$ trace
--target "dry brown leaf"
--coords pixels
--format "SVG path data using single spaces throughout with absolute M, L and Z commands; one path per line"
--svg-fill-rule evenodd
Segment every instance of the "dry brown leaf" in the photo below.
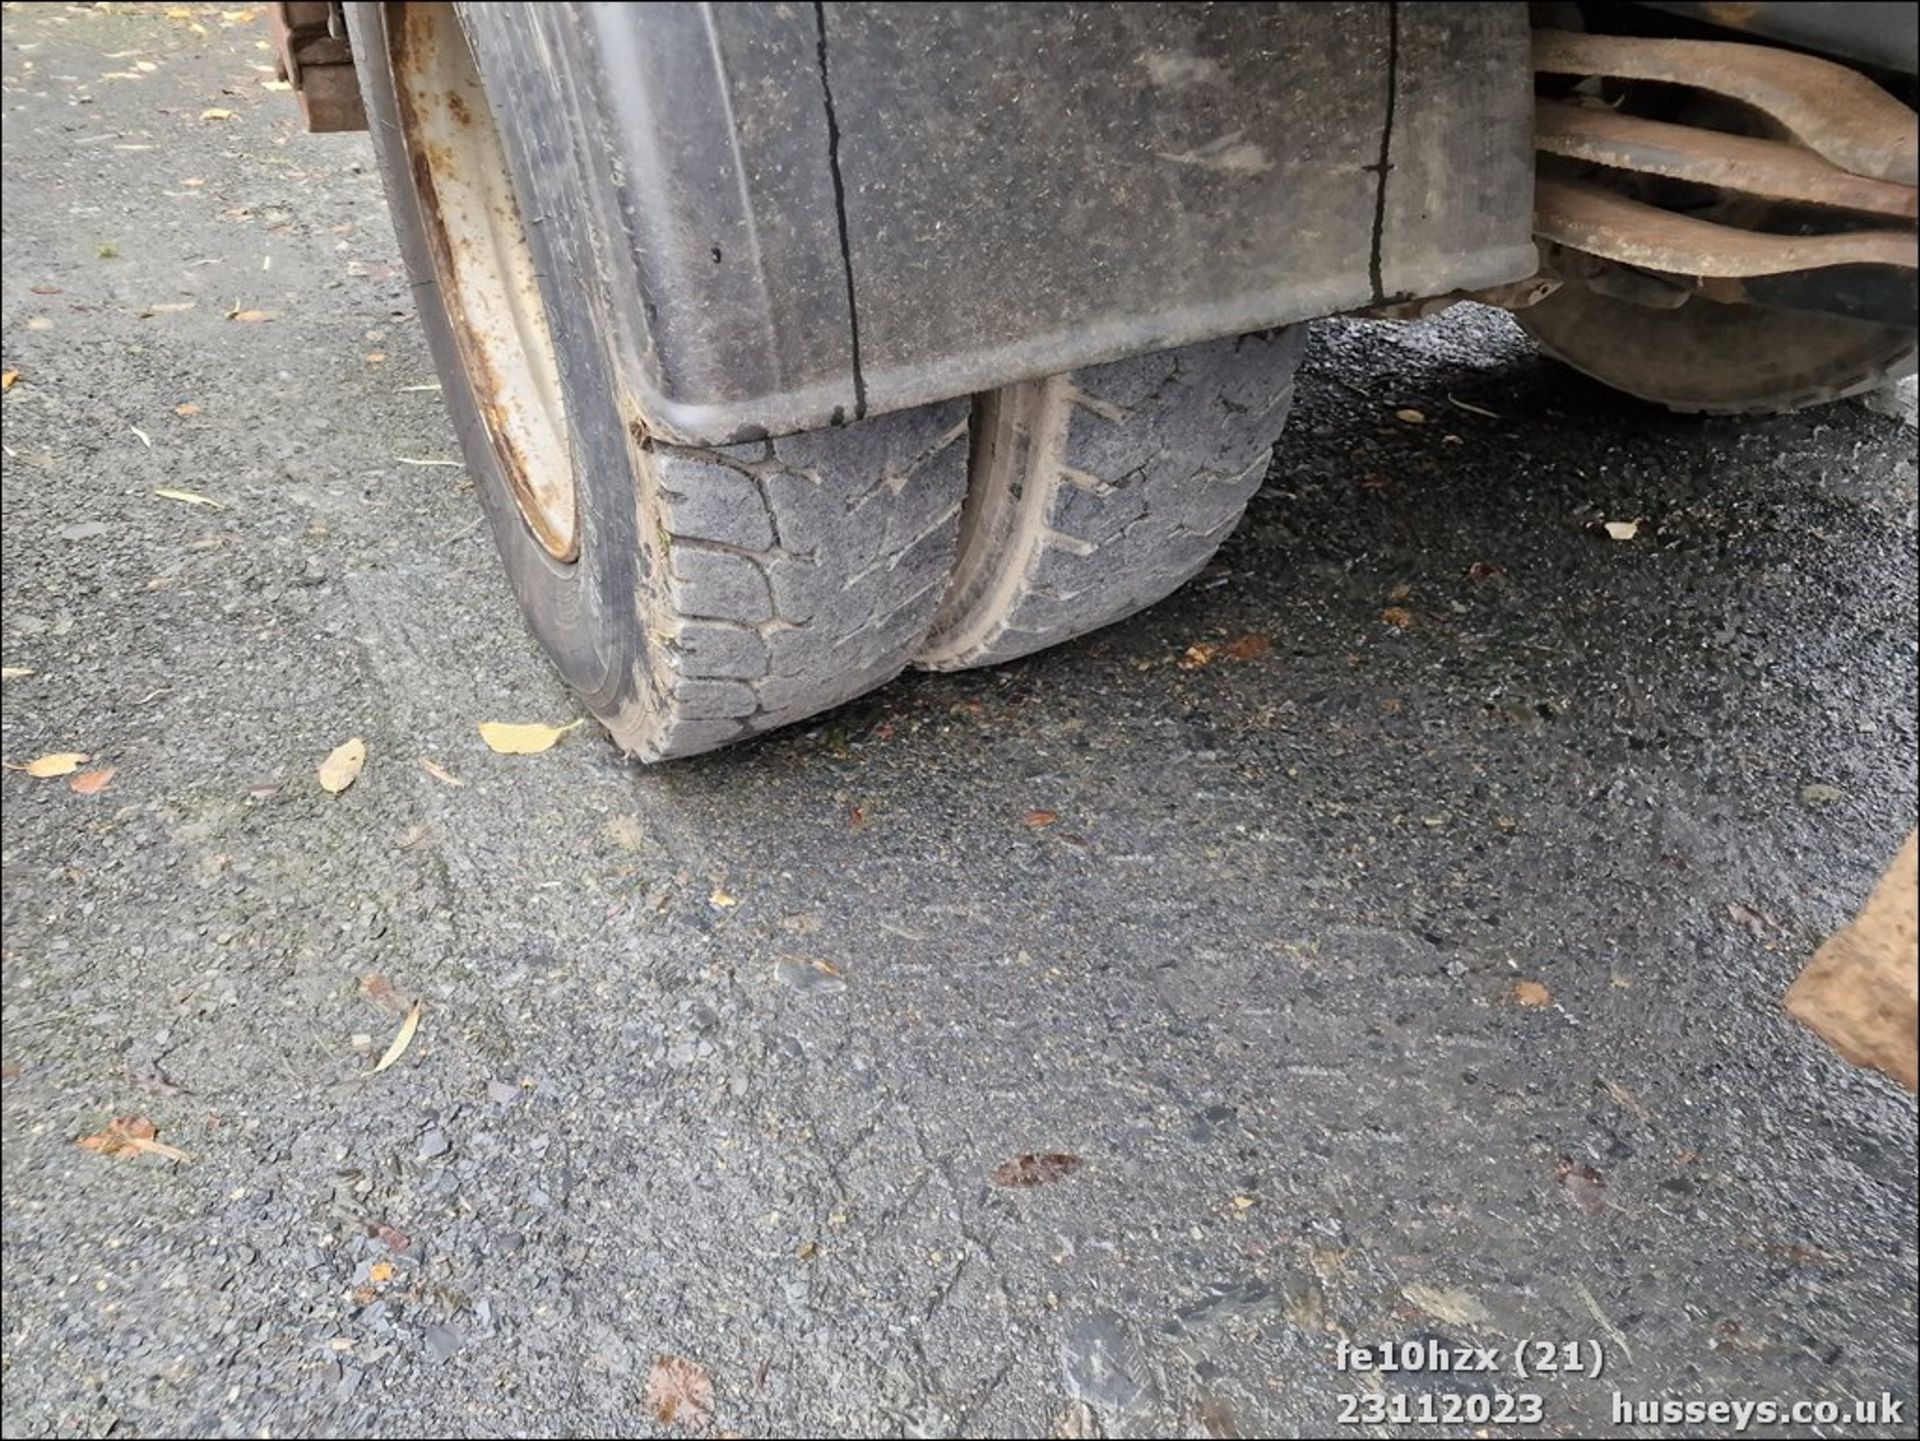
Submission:
M 1630 541 L 1636 538 L 1641 524 L 1639 518 L 1628 521 L 1609 521 L 1604 523 L 1605 531 L 1612 540 L 1620 542 Z
M 190 505 L 220 510 L 227 508 L 224 503 L 187 490 L 171 487 L 158 487 L 151 492 L 154 496 Z
M 136 1115 L 114 1118 L 102 1132 L 78 1139 L 75 1144 L 83 1149 L 104 1155 L 156 1154 L 177 1162 L 188 1162 L 191 1158 L 187 1153 L 157 1140 L 157 1129 L 152 1121 L 145 1117 Z
M 75 793 L 86 796 L 96 795 L 106 789 L 114 776 L 116 767 L 106 766 L 93 770 L 73 775 L 69 781 L 69 789 Z
M 989 1174 L 992 1185 L 1007 1188 L 1029 1188 L 1055 1183 L 1077 1171 L 1082 1165 L 1081 1158 L 1070 1153 L 1022 1154 L 998 1166 Z
M 1529 1007 L 1544 1007 L 1552 1004 L 1552 996 L 1547 986 L 1536 980 L 1527 979 L 1514 982 L 1510 992 L 1511 999 L 1518 1005 Z
M 527 723 L 481 722 L 478 727 L 483 740 L 495 753 L 517 755 L 542 753 L 551 748 L 563 735 L 584 723 L 583 718 L 561 726 Z
M 652 1367 L 645 1388 L 645 1400 L 662 1424 L 683 1426 L 695 1430 L 703 1429 L 711 1422 L 713 1409 L 713 1386 L 708 1370 L 680 1356 L 659 1356 Z
M 1381 612 L 1381 621 L 1402 629 L 1411 627 L 1415 621 L 1413 613 L 1404 607 L 1390 606 Z
M 448 785 L 458 787 L 464 786 L 465 782 L 428 757 L 424 756 L 419 758 L 421 766 L 433 777 Z
M 273 312 L 257 309 L 242 309 L 231 312 L 227 318 L 244 323 L 255 323 L 267 321 L 273 318 Z
M 224 121 L 236 118 L 237 112 L 230 109 L 214 107 L 201 111 L 200 119 L 204 121 Z
M 42 755 L 21 768 L 27 775 L 37 778 L 49 778 L 70 775 L 91 758 L 87 753 L 65 752 Z
M 147 1118 L 138 1115 L 114 1118 L 103 1131 L 76 1141 L 76 1145 L 83 1149 L 103 1154 L 118 1154 L 130 1149 L 130 1142 L 137 1139 L 151 1140 L 157 1136 L 157 1127 Z
M 1229 658 L 1243 661 L 1256 659 L 1268 653 L 1272 647 L 1269 638 L 1260 633 L 1247 633 L 1228 643 L 1221 652 Z
M 1050 826 L 1058 821 L 1059 815 L 1055 811 L 1043 809 L 1037 809 L 1027 813 L 1024 819 L 1026 825 L 1036 829 Z
M 19 378 L 20 372 L 16 369 L 10 369 L 0 372 L 0 391 L 10 390 Z
M 422 1003 L 416 1000 L 409 1010 L 391 1044 L 372 1068 L 370 1074 L 376 1074 L 389 1068 L 402 1057 L 412 1042 L 419 1026 L 422 1014 Z
M 366 758 L 366 748 L 363 738 L 353 737 L 334 749 L 318 769 L 318 781 L 327 792 L 337 794 L 351 786 L 362 772 Z

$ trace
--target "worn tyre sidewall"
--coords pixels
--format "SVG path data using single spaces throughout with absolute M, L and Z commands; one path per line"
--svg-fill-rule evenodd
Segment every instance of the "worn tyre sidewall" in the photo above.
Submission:
M 573 148 L 556 126 L 532 132 L 543 107 L 503 103 L 499 79 L 480 56 L 479 73 L 495 117 L 515 116 L 513 125 L 497 120 L 522 216 L 538 214 L 544 223 L 524 226 L 547 299 L 545 307 L 562 386 L 576 502 L 577 556 L 569 562 L 554 559 L 527 525 L 495 447 L 438 279 L 428 227 L 400 123 L 398 87 L 393 70 L 393 5 L 348 6 L 352 39 L 375 147 L 417 310 L 470 471 L 511 585 L 530 627 L 568 683 L 628 748 L 638 748 L 643 737 L 618 733 L 644 716 L 643 677 L 629 658 L 645 654 L 646 637 L 637 598 L 645 593 L 646 553 L 639 536 L 639 478 L 646 460 L 618 405 L 603 317 L 605 285 L 589 240 L 596 203 L 573 161 Z

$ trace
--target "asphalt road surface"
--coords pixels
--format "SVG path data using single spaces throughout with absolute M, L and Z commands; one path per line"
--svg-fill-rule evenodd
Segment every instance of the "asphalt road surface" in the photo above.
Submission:
M 998 672 L 909 677 L 812 725 L 691 763 L 641 770 L 584 725 L 542 756 L 493 755 L 479 721 L 569 722 L 577 712 L 521 627 L 457 460 L 362 136 L 305 137 L 251 11 L 10 4 L 5 26 L 5 759 L 84 751 L 96 793 L 11 770 L 4 776 L 4 1404 L 7 1435 L 829 1434 L 1328 1434 L 1348 1398 L 1538 1393 L 1546 1435 L 1607 1428 L 1613 1400 L 1905 1400 L 1908 1420 L 1823 1434 L 1910 1434 L 1916 1385 L 1915 1108 L 1890 1082 L 1848 1068 L 1780 1015 L 1779 995 L 1822 936 L 1847 918 L 1915 818 L 1915 434 L 1859 404 L 1749 424 L 1674 418 L 1610 397 L 1534 356 L 1503 315 L 1468 311 L 1422 327 L 1318 326 L 1282 455 L 1244 526 L 1203 581 L 1137 620 Z M 1506 1373 L 1338 1369 L 1341 1346 L 1424 1339 L 1503 1348 Z M 1511 1348 L 1524 1339 L 1598 1344 L 1603 1368 L 1513 1376 Z M 369 757 L 351 790 L 322 791 L 319 762 L 354 735 Z M 419 1027 L 397 1062 L 376 1070 L 415 1001 Z M 76 1144 L 131 1116 L 122 1153 Z

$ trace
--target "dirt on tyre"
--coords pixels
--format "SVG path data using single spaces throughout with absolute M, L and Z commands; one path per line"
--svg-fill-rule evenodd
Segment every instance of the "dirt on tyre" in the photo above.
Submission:
M 1238 522 L 1264 476 L 1289 407 L 1306 328 L 1294 327 L 1157 353 L 1003 388 L 981 398 L 975 410 L 970 484 L 957 571 L 916 663 L 932 670 L 962 669 L 1013 659 L 1120 620 L 1162 599 L 1203 568 Z

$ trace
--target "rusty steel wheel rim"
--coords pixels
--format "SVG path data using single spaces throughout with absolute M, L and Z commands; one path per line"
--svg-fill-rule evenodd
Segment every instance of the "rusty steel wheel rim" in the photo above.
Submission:
M 503 144 L 485 96 L 470 44 L 453 4 L 407 4 L 394 7 L 392 61 L 400 120 L 439 288 L 474 398 L 523 520 L 545 550 L 557 561 L 571 561 L 579 554 L 576 501 L 562 387 L 539 276 L 515 195 Z

